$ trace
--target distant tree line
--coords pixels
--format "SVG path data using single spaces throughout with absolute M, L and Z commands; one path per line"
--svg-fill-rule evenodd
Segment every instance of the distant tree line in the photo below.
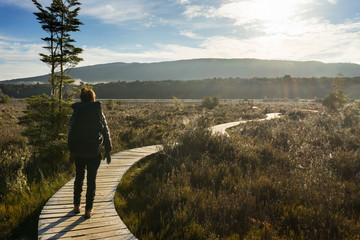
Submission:
M 332 85 L 334 78 L 295 78 L 288 75 L 280 78 L 254 78 L 250 79 L 230 78 L 224 79 L 218 78 L 199 80 L 186 80 L 145 81 L 125 82 L 123 81 L 107 83 L 101 83 L 92 85 L 97 97 L 103 99 L 172 99 L 174 96 L 181 99 L 201 99 L 207 96 L 218 96 L 222 98 L 235 99 L 240 99 L 285 98 L 292 99 L 299 98 L 303 99 L 324 98 L 333 89 Z M 5 94 L 15 98 L 23 98 L 44 93 L 48 94 L 51 88 L 50 85 L 41 84 L 33 85 L 6 85 L 0 84 L 0 88 Z M 360 98 L 360 76 L 353 78 L 344 78 L 343 87 L 344 93 L 351 98 Z
M 13 98 L 26 98 L 30 97 L 34 95 L 49 94 L 51 91 L 51 85 L 49 84 L 32 84 L 28 85 L 23 84 L 17 85 L 19 84 L 0 84 L 0 88 L 3 92 L 5 94 Z

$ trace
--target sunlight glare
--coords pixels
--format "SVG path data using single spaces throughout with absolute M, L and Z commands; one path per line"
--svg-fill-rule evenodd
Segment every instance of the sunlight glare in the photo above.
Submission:
M 303 0 L 271 0 L 273 1 L 265 0 L 259 0 L 253 3 L 255 17 L 261 20 L 266 21 L 280 21 L 287 20 L 296 15 L 296 11 L 298 10 L 299 6 Z
M 240 25 L 256 26 L 263 31 L 267 33 L 283 33 L 296 34 L 304 32 L 304 26 L 301 20 L 300 15 L 306 11 L 306 5 L 314 0 L 248 0 L 246 1 L 234 1 L 223 6 L 220 11 L 222 15 L 233 19 Z

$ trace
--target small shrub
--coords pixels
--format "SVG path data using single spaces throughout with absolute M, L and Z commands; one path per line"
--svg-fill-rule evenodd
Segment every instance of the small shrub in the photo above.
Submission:
M 0 88 L 0 103 L 9 103 L 10 101 L 10 97 L 9 96 L 4 94 L 1 90 Z
M 202 107 L 210 109 L 212 109 L 219 105 L 220 101 L 220 98 L 217 96 L 212 97 L 214 98 L 208 97 L 204 97 L 202 100 Z
M 335 111 L 342 107 L 347 101 L 347 97 L 345 95 L 342 91 L 336 91 L 329 93 L 322 101 L 322 105 L 331 110 Z
M 344 94 L 343 90 L 343 86 L 345 79 L 344 80 L 344 75 L 340 72 L 335 79 L 333 81 L 332 86 L 334 90 L 335 91 L 331 92 L 323 99 L 322 104 L 330 110 L 336 111 L 337 110 L 343 106 L 348 100 L 347 96 Z
M 43 94 L 44 95 L 35 96 L 26 99 L 27 104 L 27 109 L 24 116 L 20 118 L 20 124 L 26 127 L 22 134 L 28 138 L 29 144 L 33 146 L 34 159 L 31 166 L 26 166 L 30 174 L 39 174 L 39 168 L 42 173 L 52 175 L 69 167 L 68 156 L 67 138 L 69 119 L 71 112 L 70 102 L 60 101 Z
M 0 96 L 0 103 L 9 103 L 10 101 L 10 97 L 6 95 L 2 96 Z
M 114 102 L 113 99 L 108 99 L 105 104 L 106 108 L 109 110 L 113 110 L 114 106 Z
M 174 96 L 172 102 L 176 109 L 180 109 L 182 105 L 182 101 Z

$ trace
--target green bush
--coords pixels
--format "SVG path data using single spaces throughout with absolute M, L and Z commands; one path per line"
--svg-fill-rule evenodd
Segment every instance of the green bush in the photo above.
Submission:
M 176 97 L 174 95 L 172 102 L 176 109 L 180 109 L 182 105 L 182 101 Z
M 347 102 L 347 98 L 345 94 L 341 91 L 336 91 L 329 93 L 322 101 L 322 105 L 326 107 L 330 110 L 334 110 L 335 111 L 342 107 Z
M 212 97 L 214 98 L 208 97 L 204 97 L 202 100 L 202 107 L 210 109 L 212 109 L 219 105 L 220 101 L 220 98 L 217 96 Z
M 67 136 L 69 120 L 72 111 L 70 106 L 71 102 L 59 101 L 44 94 L 26 99 L 28 104 L 24 116 L 20 118 L 20 124 L 26 127 L 22 134 L 28 138 L 29 144 L 33 146 L 33 153 L 34 155 L 32 165 L 28 167 L 29 174 L 36 176 L 37 174 L 43 175 L 43 174 L 51 176 L 68 168 L 69 166 L 68 157 Z
M 9 96 L 4 94 L 1 90 L 0 88 L 0 103 L 9 103 L 10 101 L 10 97 Z
M 108 99 L 105 104 L 106 108 L 109 110 L 113 110 L 114 106 L 114 102 L 113 99 Z
M 2 96 L 0 96 L 0 103 L 9 103 L 10 101 L 10 97 L 6 95 Z

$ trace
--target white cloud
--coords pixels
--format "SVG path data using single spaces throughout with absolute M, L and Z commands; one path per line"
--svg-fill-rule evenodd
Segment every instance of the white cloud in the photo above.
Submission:
M 266 0 L 229 0 L 216 7 L 193 5 L 188 5 L 183 14 L 190 20 L 201 17 L 215 21 L 218 19 L 229 19 L 233 24 L 233 29 L 240 29 L 238 36 L 240 38 L 219 35 L 207 39 L 200 45 L 211 57 L 221 57 L 240 58 L 244 57 L 276 59 L 311 60 L 318 60 L 328 62 L 353 62 L 360 63 L 360 50 L 358 47 L 360 43 L 360 24 L 359 19 L 350 20 L 342 24 L 332 24 L 321 16 L 309 18 L 307 15 L 308 12 L 319 6 L 320 2 L 313 0 L 274 0 L 270 1 Z M 338 0 L 327 0 L 335 4 Z M 241 35 L 241 32 L 246 33 Z
M 191 19 L 199 17 L 214 18 L 215 16 L 215 11 L 216 9 L 214 7 L 202 5 L 190 5 L 186 6 L 186 9 L 183 14 L 186 17 L 191 20 Z
M 182 5 L 189 4 L 190 2 L 190 0 L 176 0 L 176 2 Z
M 100 20 L 104 23 L 109 24 L 119 24 L 125 21 L 143 19 L 148 16 L 147 10 L 146 5 L 147 7 L 146 1 L 140 0 L 108 0 L 104 1 L 90 0 L 81 1 L 82 5 L 80 6 L 81 8 L 80 15 L 86 15 Z M 20 7 L 32 11 L 36 11 L 36 6 L 29 0 L 1 0 L 0 4 L 12 5 Z M 38 2 L 44 6 L 48 6 L 52 3 L 48 0 L 38 0 Z
M 26 41 L 25 39 L 15 38 L 17 37 L 12 37 L 1 35 L 0 36 L 0 41 L 12 41 L 21 42 Z
M 5 80 L 10 80 L 19 78 L 23 78 L 37 76 L 43 75 L 49 73 L 49 69 L 43 64 L 39 61 L 39 63 L 33 62 L 20 62 L 12 63 L 0 64 L 0 81 Z
M 148 62 L 174 60 L 178 60 L 178 59 L 188 55 L 192 51 L 198 52 L 196 49 L 182 46 L 174 45 L 165 45 L 159 44 L 156 49 L 147 50 L 142 52 L 127 52 L 111 50 L 106 48 L 98 47 L 84 47 L 84 52 L 81 57 L 85 60 L 78 65 L 80 66 L 85 66 L 105 63 L 120 62 Z M 179 51 L 183 51 L 182 54 L 179 55 Z M 187 51 L 183 50 L 187 49 Z
M 313 0 L 271 0 L 273 1 L 265 0 L 232 0 L 224 3 L 217 7 L 201 5 L 190 5 L 186 6 L 186 10 L 184 11 L 183 15 L 190 19 L 201 17 L 210 18 L 215 20 L 221 18 L 228 19 L 234 22 L 235 25 L 242 26 L 246 28 L 260 27 L 267 22 L 267 26 L 272 23 L 283 23 L 284 25 L 288 22 L 295 22 L 310 9 L 319 4 Z
M 10 37 L 6 37 L 2 36 L 0 39 L 0 80 L 6 80 L 25 77 L 34 76 L 45 74 L 49 71 L 48 67 L 39 60 L 39 52 L 42 51 L 42 46 L 39 44 L 31 44 L 22 42 L 4 41 L 4 39 L 13 39 Z
M 202 37 L 192 32 L 188 31 L 180 31 L 180 35 L 185 36 L 192 39 L 201 39 Z
M 0 2 L 0 6 L 3 5 L 14 5 L 22 8 L 34 10 L 35 9 L 34 4 L 30 1 L 14 0 L 3 0 Z
M 338 0 L 327 0 L 328 2 L 335 5 L 336 4 L 340 1 Z
M 3 5 L 11 5 L 26 9 L 31 11 L 35 11 L 36 9 L 35 5 L 29 0 L 1 0 L 0 2 L 0 6 Z M 38 2 L 44 6 L 46 6 L 50 5 L 50 2 L 47 0 L 38 0 Z
M 316 25 L 308 32 L 300 36 L 293 36 L 280 33 L 254 37 L 246 39 L 242 39 L 221 37 L 215 37 L 208 39 L 201 44 L 203 48 L 212 53 L 213 56 L 235 58 L 256 58 L 277 59 L 300 60 L 318 60 L 326 62 L 349 62 L 360 63 L 360 49 L 357 47 L 360 46 L 360 33 L 352 30 L 359 29 L 360 23 L 333 25 L 324 22 L 322 25 Z
M 145 7 L 141 2 L 136 0 L 128 1 L 123 0 L 117 1 L 114 0 L 108 1 L 104 4 L 98 1 L 89 0 L 83 2 L 81 13 L 82 14 L 98 19 L 105 23 L 110 24 L 117 24 L 121 23 L 125 21 L 142 19 L 149 15 L 146 11 Z
M 163 2 L 152 1 L 142 0 L 134 0 L 130 1 L 126 0 L 106 0 L 105 3 L 95 0 L 88 0 L 83 2 L 82 8 L 79 15 L 87 16 L 99 20 L 103 23 L 108 24 L 113 24 L 122 26 L 126 26 L 130 27 L 135 26 L 156 27 L 157 25 L 166 23 L 167 21 L 160 16 L 157 12 L 166 12 Z

